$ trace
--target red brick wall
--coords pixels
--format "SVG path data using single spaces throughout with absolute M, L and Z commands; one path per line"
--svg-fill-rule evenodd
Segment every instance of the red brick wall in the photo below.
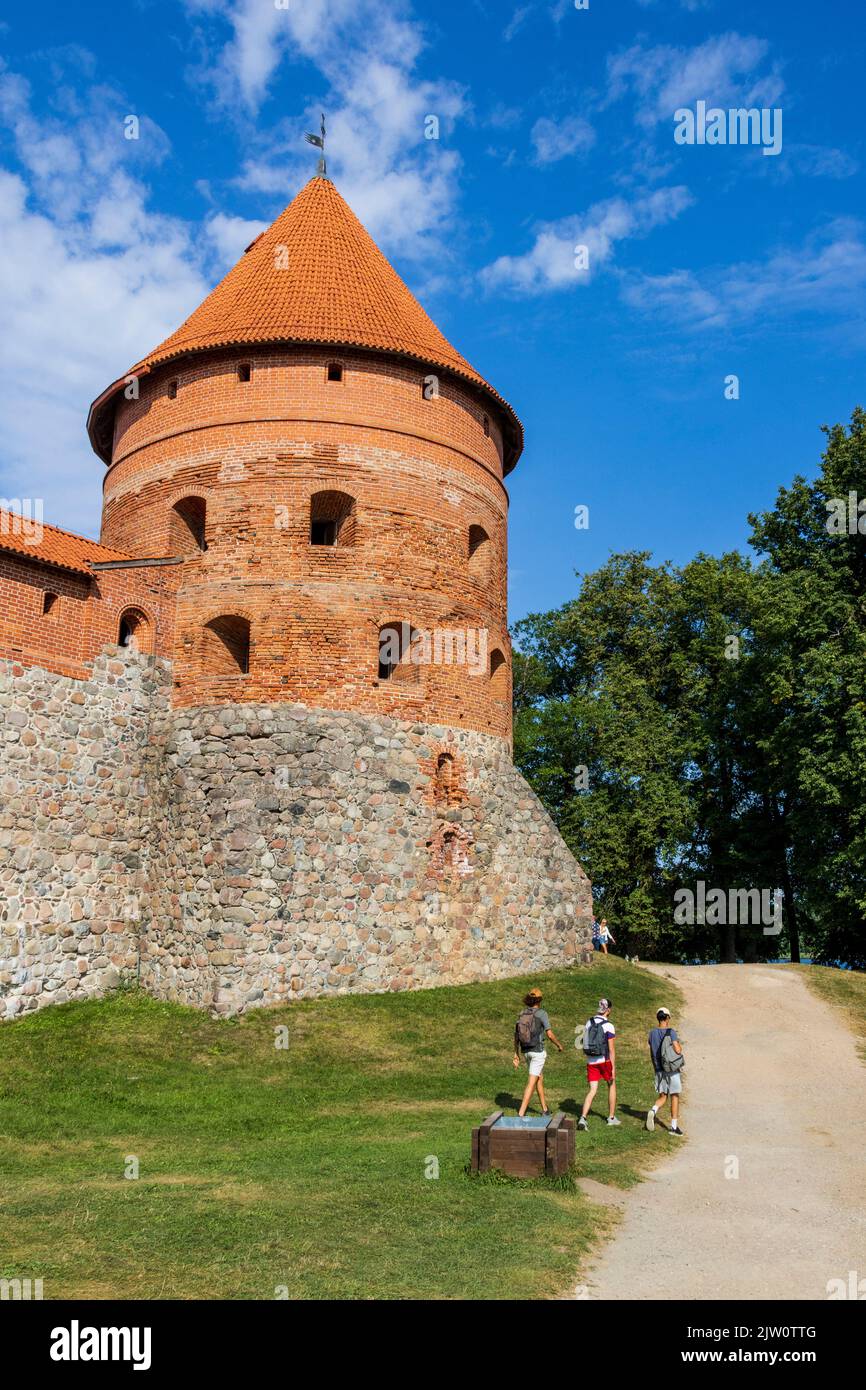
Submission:
M 502 482 L 501 437 L 496 411 L 481 394 L 441 375 L 439 399 L 422 396 L 428 369 L 359 353 L 288 349 L 209 356 L 143 377 L 139 401 L 120 400 L 116 421 L 114 461 L 106 476 L 102 542 L 137 555 L 165 555 L 178 543 L 172 505 L 190 495 L 207 501 L 206 549 L 173 571 L 180 584 L 173 658 L 176 704 L 190 705 L 222 700 L 293 701 L 330 708 L 379 712 L 510 736 L 510 651 L 506 627 L 506 493 Z M 396 620 L 427 630 L 469 630 L 506 657 L 506 681 L 470 674 L 465 664 L 422 664 L 413 682 L 378 680 L 379 627 Z M 252 630 L 249 674 L 218 675 L 204 624 L 225 614 L 247 618 Z M 310 498 L 319 490 L 342 491 L 355 499 L 353 522 L 344 535 L 351 543 L 334 549 L 309 545 Z M 469 527 L 481 526 L 490 537 L 486 565 L 468 559 Z M 328 383 L 327 363 L 342 363 L 343 382 Z M 238 381 L 240 362 L 252 363 L 251 382 Z M 179 393 L 171 400 L 167 385 L 176 378 Z
M 173 590 L 179 580 L 179 568 L 98 571 L 92 578 L 43 565 L 31 559 L 0 551 L 0 658 L 18 660 L 24 666 L 40 666 L 56 673 L 84 678 L 87 674 L 85 663 L 91 662 L 106 644 L 117 642 L 121 615 L 128 608 L 140 609 L 147 616 L 160 655 L 172 647 L 174 608 Z M 42 615 L 46 591 L 58 596 L 49 613 Z

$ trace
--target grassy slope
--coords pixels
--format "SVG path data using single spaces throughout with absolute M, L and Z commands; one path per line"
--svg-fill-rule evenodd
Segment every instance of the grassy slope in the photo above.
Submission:
M 523 1298 L 557 1294 L 572 1284 L 581 1258 L 610 1218 L 569 1183 L 527 1182 L 467 1175 L 470 1128 L 493 1109 L 515 1106 L 527 1072 L 512 1070 L 509 1038 L 526 980 L 429 991 L 300 1002 L 226 1022 L 133 993 L 43 1011 L 0 1027 L 0 1276 L 44 1277 L 46 1297 L 271 1299 L 282 1284 L 291 1298 Z M 547 1070 L 549 1104 L 573 1111 L 585 1092 L 583 1065 L 572 1045 L 575 1022 L 586 1017 L 602 991 L 613 997 L 620 1038 L 620 1128 L 610 1131 L 598 1119 L 578 1141 L 577 1175 L 623 1186 L 635 1181 L 640 1168 L 672 1143 L 664 1132 L 648 1136 L 640 1123 L 652 1090 L 644 1040 L 659 989 L 652 975 L 612 959 L 606 965 L 536 976 L 566 1054 L 550 1053 Z M 274 1049 L 275 1025 L 289 1027 L 289 1049 Z M 127 1154 L 141 1160 L 138 1180 L 123 1178 Z M 425 1163 L 431 1154 L 439 1160 L 440 1179 L 426 1180 Z
M 818 997 L 829 1003 L 843 1014 L 852 1032 L 858 1040 L 858 1049 L 862 1058 L 866 1062 L 866 973 L 819 966 L 794 967 L 800 970 L 809 986 Z

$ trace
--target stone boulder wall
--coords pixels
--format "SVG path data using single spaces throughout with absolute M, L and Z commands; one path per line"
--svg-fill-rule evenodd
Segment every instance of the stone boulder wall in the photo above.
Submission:
M 591 886 L 497 737 L 385 717 L 314 710 L 294 705 L 171 709 L 169 664 L 115 646 L 94 661 L 86 680 L 0 662 L 0 1017 L 12 1017 L 48 1003 L 101 994 L 124 978 L 139 979 L 153 994 L 227 1014 L 300 996 L 423 987 L 509 976 L 590 959 Z
M 151 824 L 163 814 L 153 803 L 161 781 L 150 729 L 167 711 L 168 674 L 165 666 L 127 649 L 109 648 L 94 662 L 86 681 L 0 661 L 0 1017 L 12 1017 L 47 1003 L 100 994 L 136 970 L 139 933 L 146 921 L 147 884 L 163 870 L 150 862 Z
M 154 994 L 228 1013 L 302 996 L 424 987 L 504 977 L 591 960 L 591 895 L 589 882 L 498 738 L 398 719 L 286 706 L 239 705 L 172 711 L 165 733 L 166 814 L 154 826 L 153 861 L 167 866 L 163 881 L 153 885 L 141 980 Z

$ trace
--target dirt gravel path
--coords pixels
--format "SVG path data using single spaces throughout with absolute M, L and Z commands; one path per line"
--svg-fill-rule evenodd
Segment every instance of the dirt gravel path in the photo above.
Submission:
M 822 1004 L 794 969 L 761 966 L 647 967 L 681 987 L 687 1006 L 679 1028 L 687 1055 L 681 1123 L 686 1135 L 681 1148 L 625 1197 L 623 1221 L 590 1268 L 575 1296 L 609 1300 L 632 1299 L 827 1300 L 830 1279 L 849 1281 L 850 1270 L 866 1282 L 866 1067 L 859 1061 L 854 1039 L 837 1014 Z

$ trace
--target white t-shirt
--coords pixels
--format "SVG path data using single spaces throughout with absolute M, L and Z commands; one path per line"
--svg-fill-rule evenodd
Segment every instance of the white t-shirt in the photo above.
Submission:
M 604 1031 L 608 1038 L 615 1038 L 616 1034 L 614 1024 L 609 1020 L 604 1020 L 602 1015 L 594 1015 L 593 1021 L 602 1022 Z M 609 1059 L 609 1042 L 605 1049 L 605 1055 L 594 1057 L 586 1056 L 586 1061 L 588 1065 L 600 1065 Z

